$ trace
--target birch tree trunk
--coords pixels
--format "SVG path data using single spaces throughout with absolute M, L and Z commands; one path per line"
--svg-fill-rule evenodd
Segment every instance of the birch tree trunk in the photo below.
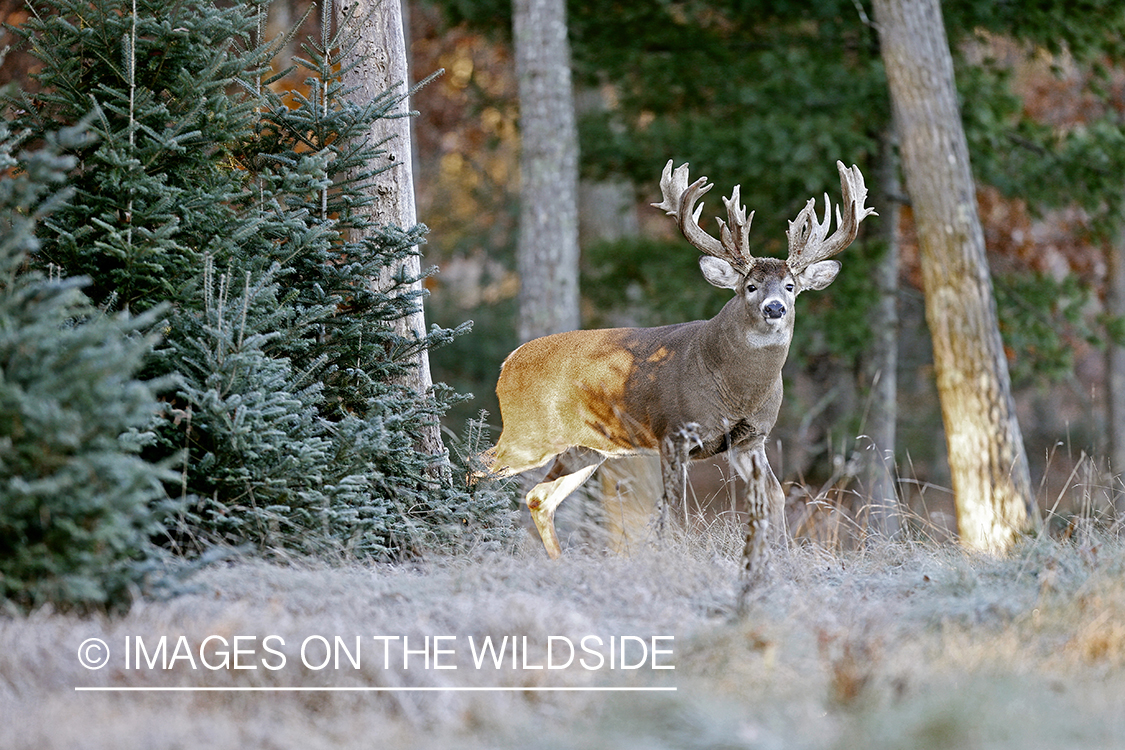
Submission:
M 961 543 L 973 549 L 1003 551 L 1039 520 L 1033 503 L 1027 459 L 1011 395 L 1009 374 L 1001 340 L 969 158 L 954 85 L 953 67 L 938 0 L 873 0 L 893 109 L 899 130 L 904 175 L 918 231 L 927 321 L 933 340 L 937 385 L 942 409 Z
M 354 52 L 362 61 L 345 75 L 344 85 L 353 91 L 348 95 L 355 101 L 366 103 L 391 90 L 401 91 L 404 95 L 400 108 L 404 114 L 409 108 L 405 93 L 410 85 L 401 0 L 337 0 L 335 7 L 335 22 L 338 29 L 347 26 L 358 42 Z M 414 227 L 417 223 L 412 166 L 411 117 L 379 118 L 373 125 L 369 137 L 371 143 L 386 142 L 386 159 L 395 167 L 382 172 L 371 181 L 370 188 L 379 198 L 370 205 L 371 219 L 379 226 L 394 225 L 404 229 Z M 403 383 L 420 394 L 428 393 L 433 384 L 427 352 L 422 350 Z M 381 277 L 374 282 L 385 289 L 396 275 L 419 278 L 421 265 L 419 256 L 412 254 L 398 266 L 385 268 Z M 396 333 L 407 338 L 425 336 L 426 328 L 424 311 L 420 303 L 411 315 L 395 321 Z M 439 424 L 425 428 L 419 448 L 428 455 L 445 456 Z M 411 286 L 412 290 L 421 288 L 420 281 Z
M 518 335 L 521 341 L 579 327 L 577 184 L 578 151 L 567 32 L 565 0 L 513 0 L 513 27 L 520 108 L 521 158 L 521 203 L 517 262 L 520 280 Z

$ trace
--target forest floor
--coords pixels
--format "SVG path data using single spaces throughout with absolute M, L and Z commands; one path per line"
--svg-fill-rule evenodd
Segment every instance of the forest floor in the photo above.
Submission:
M 734 530 L 714 527 L 626 557 L 573 548 L 553 563 L 530 538 L 519 549 L 402 565 L 311 566 L 242 561 L 214 567 L 192 579 L 194 591 L 163 602 L 139 602 L 125 615 L 84 617 L 39 610 L 26 617 L 0 616 L 0 746 L 4 748 L 541 748 L 1125 748 L 1125 543 L 1086 532 L 1067 540 L 1033 539 L 1004 559 L 970 555 L 950 545 L 882 543 L 848 554 L 805 546 L 775 557 L 772 580 L 741 619 L 732 615 L 738 542 Z M 503 654 L 499 668 L 481 649 L 486 635 Z M 83 668 L 79 657 L 108 662 L 99 669 Z

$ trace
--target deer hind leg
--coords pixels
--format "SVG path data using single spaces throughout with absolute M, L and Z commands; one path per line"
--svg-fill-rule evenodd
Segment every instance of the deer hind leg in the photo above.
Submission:
M 585 482 L 589 477 L 604 461 L 605 457 L 593 451 L 569 452 L 557 456 L 554 464 L 542 481 L 531 489 L 526 496 L 526 502 L 541 539 L 548 554 L 552 559 L 557 559 L 561 554 L 561 547 L 555 530 L 554 519 L 555 511 L 564 499 Z
M 780 484 L 772 472 L 762 448 L 757 448 L 739 455 L 734 465 L 740 476 L 747 483 L 747 520 L 745 542 L 741 563 L 739 594 L 737 606 L 740 612 L 744 610 L 750 593 L 766 579 L 770 553 L 770 522 L 771 510 L 776 522 L 780 522 L 778 508 L 782 506 L 783 494 Z

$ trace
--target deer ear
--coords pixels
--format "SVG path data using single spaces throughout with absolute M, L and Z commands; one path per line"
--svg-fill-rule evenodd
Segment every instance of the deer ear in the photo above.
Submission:
M 702 256 L 699 260 L 699 264 L 704 277 L 711 284 L 719 288 L 736 289 L 742 276 L 731 264 L 724 260 L 713 256 Z
M 798 285 L 802 289 L 822 290 L 832 283 L 841 268 L 841 264 L 834 260 L 824 260 L 812 264 L 798 275 Z

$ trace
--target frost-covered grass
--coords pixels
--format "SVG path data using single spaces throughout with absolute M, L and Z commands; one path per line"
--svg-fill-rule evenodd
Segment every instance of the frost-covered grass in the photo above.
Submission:
M 623 558 L 575 548 L 553 563 L 530 538 L 516 554 L 497 553 L 404 566 L 300 567 L 241 562 L 210 570 L 196 579 L 196 592 L 165 602 L 145 602 L 116 619 L 67 617 L 42 610 L 25 617 L 0 619 L 0 747 L 9 748 L 578 748 L 734 748 L 1125 747 L 1125 544 L 1087 532 L 1065 541 L 1031 539 L 1007 559 L 969 556 L 954 547 L 931 544 L 879 544 L 844 554 L 805 546 L 775 560 L 773 581 L 741 620 L 732 619 L 737 534 L 717 523 L 706 536 L 681 537 Z M 566 669 L 531 669 L 546 664 L 546 645 L 580 644 L 584 638 L 668 636 L 656 661 L 675 670 L 638 669 L 584 669 L 577 659 Z M 676 687 L 676 692 L 160 692 L 76 693 L 75 686 L 154 687 Z M 361 664 L 315 669 L 301 664 L 301 643 L 317 635 L 361 644 Z M 468 638 L 527 636 L 528 659 L 476 668 Z M 170 658 L 182 634 L 184 643 L 170 669 L 124 668 L 124 638 L 141 638 L 150 654 L 165 635 Z M 208 669 L 198 650 L 209 635 L 240 642 L 240 664 L 257 669 Z M 93 672 L 78 665 L 78 646 L 89 637 L 103 638 L 112 650 L 109 665 Z M 415 652 L 403 670 L 401 640 L 377 641 L 374 636 L 408 636 L 411 650 L 440 635 L 437 665 Z M 325 654 L 315 637 L 305 656 L 315 668 Z M 222 659 L 214 638 L 203 649 L 212 664 Z

